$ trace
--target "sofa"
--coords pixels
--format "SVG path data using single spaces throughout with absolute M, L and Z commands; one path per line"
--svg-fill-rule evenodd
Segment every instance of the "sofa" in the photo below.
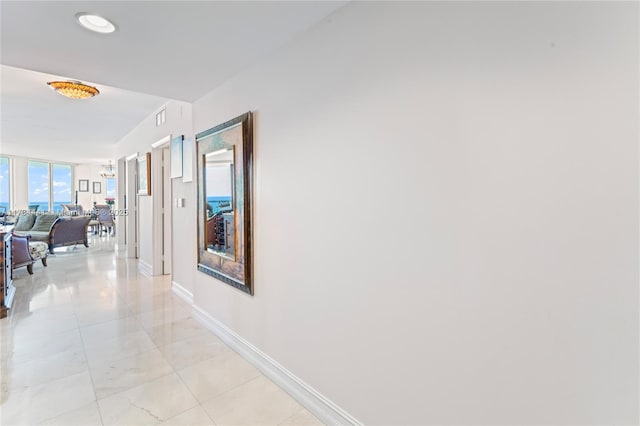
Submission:
M 19 236 L 31 235 L 31 241 L 41 241 L 48 244 L 49 251 L 52 255 L 56 247 L 71 245 L 84 244 L 88 248 L 87 229 L 90 219 L 88 216 L 77 216 L 73 217 L 61 216 L 54 214 L 37 214 L 31 213 L 18 216 L 13 233 Z
M 82 205 L 67 204 L 61 204 L 64 214 L 68 216 L 91 215 L 92 219 L 90 220 L 88 225 L 91 230 L 94 234 L 98 234 L 98 231 L 101 226 L 100 222 L 96 219 L 96 215 L 93 211 L 89 213 L 89 211 L 85 212 Z M 94 212 L 96 209 L 94 207 Z

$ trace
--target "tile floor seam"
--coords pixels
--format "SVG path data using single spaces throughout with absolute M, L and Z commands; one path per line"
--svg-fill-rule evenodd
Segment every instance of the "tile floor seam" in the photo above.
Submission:
M 282 425 L 289 420 L 296 416 L 300 410 L 298 410 L 290 416 L 286 418 L 277 424 L 276 426 L 280 426 Z
M 172 372 L 149 381 L 124 390 L 120 392 L 109 395 L 96 401 L 96 402 L 100 410 L 100 406 L 99 402 L 111 398 L 118 396 L 121 396 L 130 402 L 130 406 L 131 405 L 143 411 L 149 413 L 153 417 L 159 420 L 161 424 L 174 417 L 185 412 L 194 408 L 200 405 L 199 401 L 194 397 L 197 404 L 187 409 L 168 418 L 163 421 L 161 420 L 147 409 L 139 406 L 133 403 L 125 394 L 130 391 L 137 388 L 142 387 L 156 381 L 173 376 L 174 375 L 180 378 L 174 370 Z M 185 386 L 191 395 L 191 393 L 186 385 Z M 104 426 L 104 420 L 103 423 Z
M 247 384 L 255 380 L 265 377 L 263 373 L 258 370 L 260 374 L 257 376 L 247 380 L 246 381 L 235 386 L 225 391 L 221 392 L 202 401 L 196 398 L 200 403 L 202 405 L 206 404 L 214 399 L 222 396 L 237 389 L 238 388 Z M 266 378 L 269 380 L 271 379 Z
M 114 360 L 107 360 L 101 361 L 102 365 L 111 361 L 118 362 L 129 358 L 138 357 L 148 354 L 155 351 L 158 351 L 162 357 L 163 361 L 173 370 L 173 368 L 166 360 L 160 351 L 156 348 L 151 348 L 151 349 L 140 352 L 136 354 Z M 101 398 L 97 398 L 96 400 L 101 400 L 109 397 L 116 394 L 136 387 L 145 383 L 140 383 L 142 384 L 137 384 L 129 387 L 121 391 L 109 394 Z M 149 381 L 155 380 L 166 375 L 162 375 L 151 379 Z
M 178 372 L 179 371 L 175 371 L 175 373 L 178 378 L 188 391 L 194 398 L 198 403 L 198 404 L 206 414 L 208 418 L 210 418 L 214 425 L 218 425 L 217 424 L 214 420 L 204 408 L 202 405 L 203 404 L 197 397 Z
M 45 424 L 59 417 L 66 415 L 75 411 L 79 409 L 79 408 L 83 408 L 84 406 L 76 408 L 55 415 L 51 417 L 42 420 L 35 424 L 38 425 Z M 97 404 L 97 401 L 92 402 Z
M 58 381 L 64 380 L 70 377 L 77 376 L 82 374 L 85 372 L 80 372 L 64 377 L 55 380 L 47 383 L 34 385 L 26 387 L 18 391 L 19 396 L 26 393 L 35 388 L 39 388 L 41 390 L 54 383 Z M 78 408 L 72 408 L 72 409 L 50 416 L 52 417 L 47 417 L 40 419 L 36 422 L 30 420 L 29 424 L 36 424 L 38 425 L 50 420 L 52 420 L 62 415 L 72 412 Z M 15 426 L 21 426 L 20 424 Z
M 193 407 L 189 408 L 178 413 L 160 423 L 161 424 L 162 424 L 191 410 L 198 407 L 202 408 L 202 409 L 210 420 L 211 420 L 214 426 L 218 426 L 217 425 L 202 406 L 202 404 L 197 400 L 194 395 L 194 400 L 195 398 L 197 402 L 198 401 L 198 404 Z M 191 391 L 187 388 L 191 394 Z
M 153 350 L 155 348 L 151 348 L 136 353 L 123 356 L 118 356 L 105 359 L 100 359 L 93 363 L 93 367 L 98 365 L 109 361 L 113 362 L 120 361 L 127 358 L 145 353 Z M 96 342 L 89 345 L 89 347 L 98 345 L 103 342 Z M 87 355 L 87 362 L 90 367 L 92 363 Z M 133 335 L 136 333 L 129 333 L 128 337 Z M 107 341 L 116 340 L 116 338 L 111 339 L 107 339 Z M 85 348 L 85 355 L 86 353 L 86 346 Z
M 95 384 L 91 367 L 87 356 L 85 343 L 81 332 L 78 330 L 80 337 L 84 354 L 85 354 L 85 358 L 87 362 L 87 368 L 91 382 L 92 387 L 94 395 L 94 401 L 96 404 L 101 423 L 104 426 L 104 422 L 98 401 L 97 396 Z M 74 308 L 74 315 L 75 313 L 75 306 Z

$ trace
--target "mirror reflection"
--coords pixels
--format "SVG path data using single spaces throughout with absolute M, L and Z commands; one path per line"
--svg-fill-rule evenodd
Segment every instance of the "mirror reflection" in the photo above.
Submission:
M 205 166 L 204 170 L 206 222 L 205 231 L 206 251 L 234 261 L 236 257 L 234 199 L 233 201 L 234 187 L 234 149 L 232 147 L 205 154 L 204 158 Z

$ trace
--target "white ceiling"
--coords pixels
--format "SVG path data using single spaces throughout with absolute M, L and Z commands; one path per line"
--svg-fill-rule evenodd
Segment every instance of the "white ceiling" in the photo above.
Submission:
M 158 110 L 166 103 L 167 99 L 96 84 L 101 93 L 97 96 L 83 100 L 73 100 L 60 95 L 48 87 L 46 83 L 50 81 L 69 79 L 64 77 L 36 72 L 2 65 L 0 69 L 0 134 L 1 138 L 0 151 L 6 154 L 42 159 L 81 163 L 86 162 L 103 162 L 111 156 L 113 144 L 124 136 L 153 111 Z M 90 81 L 83 82 L 94 85 Z
M 215 88 L 262 57 L 282 46 L 346 3 L 325 1 L 259 2 L 167 1 L 2 1 L 0 5 L 0 48 L 1 152 L 8 154 L 77 162 L 103 161 L 110 156 L 111 147 L 145 117 L 154 112 L 170 98 L 192 102 Z M 97 86 L 102 94 L 92 99 L 74 102 L 52 92 L 45 84 L 55 77 L 80 80 Z M 90 12 L 109 18 L 119 29 L 110 35 L 93 34 L 76 23 L 75 14 L 79 12 Z

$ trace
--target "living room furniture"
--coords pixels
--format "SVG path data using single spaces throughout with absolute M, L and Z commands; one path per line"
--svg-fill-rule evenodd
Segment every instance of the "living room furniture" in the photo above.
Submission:
M 73 204 L 62 204 L 63 212 L 68 216 L 75 216 L 82 215 L 83 213 L 83 208 L 81 205 Z
M 88 232 L 90 232 L 97 235 L 100 228 L 100 224 L 98 220 L 91 218 L 88 224 Z
M 53 255 L 53 249 L 57 247 L 81 244 L 88 248 L 89 247 L 87 233 L 87 229 L 90 219 L 88 216 L 78 216 L 76 217 L 62 218 L 55 223 L 51 229 L 49 245 L 49 252 Z
M 95 208 L 99 224 L 100 234 L 103 230 L 110 233 L 115 234 L 115 223 L 113 219 L 112 213 L 109 205 L 105 204 L 106 205 L 96 205 Z
M 17 218 L 14 231 L 17 235 L 31 235 L 33 241 L 39 241 L 48 242 L 50 238 L 50 234 L 52 226 L 61 218 L 55 214 L 43 214 L 29 213 L 19 215 Z
M 47 267 L 47 258 L 48 246 L 46 243 L 39 241 L 30 242 L 32 236 L 28 235 L 21 236 L 19 235 L 12 235 L 12 269 L 16 269 L 21 267 L 26 266 L 29 274 L 33 275 L 33 264 L 40 260 L 42 261 L 43 266 Z
M 50 214 L 38 215 L 32 213 L 20 215 L 15 226 L 14 233 L 17 235 L 31 235 L 31 241 L 40 241 L 48 243 L 49 251 L 52 255 L 55 247 L 65 246 L 79 244 L 83 244 L 88 248 L 87 229 L 90 220 L 90 216 L 79 216 L 69 217 Z
M 0 264 L 1 268 L 0 275 L 0 318 L 3 318 L 7 316 L 7 312 L 11 305 L 15 292 L 15 288 L 12 281 L 12 226 L 2 226 L 0 229 Z

